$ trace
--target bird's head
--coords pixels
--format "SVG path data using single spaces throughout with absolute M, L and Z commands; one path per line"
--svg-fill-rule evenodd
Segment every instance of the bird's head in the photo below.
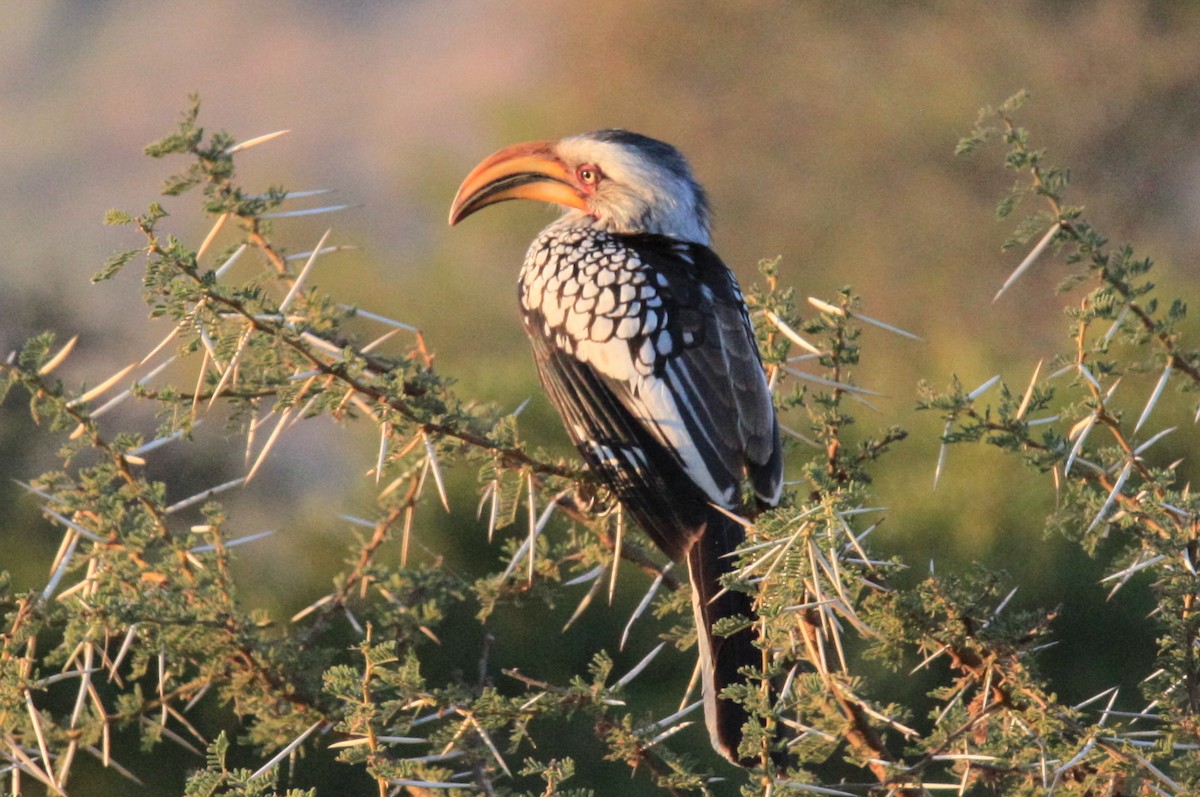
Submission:
M 625 130 L 604 130 L 575 135 L 556 141 L 527 142 L 503 148 L 477 165 L 463 182 L 452 204 L 449 223 L 453 225 L 487 205 L 511 199 L 531 199 L 561 205 L 565 210 L 562 222 L 570 226 L 587 226 L 618 233 L 656 233 L 707 245 L 709 241 L 709 207 L 704 191 L 692 175 L 686 160 L 672 145 Z

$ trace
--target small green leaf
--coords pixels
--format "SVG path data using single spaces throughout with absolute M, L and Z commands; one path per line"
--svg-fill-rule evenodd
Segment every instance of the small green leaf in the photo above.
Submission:
M 954 152 L 955 156 L 964 156 L 974 153 L 984 142 L 983 136 L 973 135 L 961 138 L 956 145 Z
M 103 268 L 92 277 L 92 282 L 95 283 L 108 280 L 121 270 L 129 261 L 142 252 L 139 248 L 116 253 L 105 261 Z

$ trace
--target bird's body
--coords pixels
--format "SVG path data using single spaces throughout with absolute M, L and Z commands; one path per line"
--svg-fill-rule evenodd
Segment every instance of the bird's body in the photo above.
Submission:
M 734 566 L 729 554 L 744 540 L 743 528 L 731 515 L 748 514 L 741 493 L 748 479 L 758 505 L 775 505 L 782 485 L 779 431 L 744 301 L 733 275 L 708 246 L 708 203 L 682 157 L 672 146 L 625 131 L 601 131 L 565 139 L 510 147 L 485 160 L 464 182 L 452 210 L 452 223 L 486 205 L 511 198 L 533 198 L 565 205 L 567 212 L 534 239 L 518 280 L 519 304 L 543 385 L 583 458 L 666 555 L 688 561 L 699 640 L 707 723 L 716 749 L 735 762 L 746 713 L 738 703 L 717 697 L 724 686 L 746 680 L 738 668 L 762 663 L 750 623 L 756 617 L 748 594 L 723 589 L 719 579 Z M 727 637 L 712 634 L 713 623 L 724 617 L 744 617 L 745 627 Z

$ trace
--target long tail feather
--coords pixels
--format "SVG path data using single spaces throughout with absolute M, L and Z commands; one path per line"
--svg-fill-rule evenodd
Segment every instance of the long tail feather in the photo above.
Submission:
M 703 533 L 689 549 L 687 557 L 699 646 L 705 716 L 713 747 L 732 762 L 747 766 L 754 761 L 738 757 L 738 749 L 749 714 L 741 704 L 719 696 L 726 686 L 745 682 L 747 677 L 738 671 L 745 666 L 760 667 L 761 651 L 754 645 L 755 635 L 753 622 L 756 618 L 750 595 L 729 589 L 722 592 L 721 576 L 733 569 L 733 560 L 725 555 L 734 550 L 744 537 L 741 526 L 717 510 L 711 510 Z M 722 618 L 738 616 L 751 620 L 750 625 L 728 636 L 713 634 L 713 624 Z

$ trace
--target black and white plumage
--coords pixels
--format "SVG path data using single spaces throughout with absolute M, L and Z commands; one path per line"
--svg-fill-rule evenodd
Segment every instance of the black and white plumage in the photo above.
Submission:
M 715 749 L 736 763 L 746 711 L 718 694 L 727 685 L 745 680 L 739 668 L 762 666 L 751 625 L 727 637 L 712 634 L 713 623 L 724 617 L 756 618 L 749 595 L 722 589 L 719 578 L 733 567 L 729 555 L 745 538 L 741 525 L 717 507 L 739 515 L 779 502 L 782 480 L 779 429 L 743 299 L 735 278 L 709 246 L 708 202 L 682 156 L 672 146 L 628 131 L 608 130 L 505 148 L 482 162 L 464 181 L 451 209 L 451 224 L 492 203 L 521 198 L 552 202 L 567 210 L 530 245 L 518 282 L 520 307 L 542 383 L 580 453 L 638 523 L 670 558 L 687 558 L 699 641 L 707 724 Z M 743 506 L 743 483 L 749 481 L 756 507 Z

